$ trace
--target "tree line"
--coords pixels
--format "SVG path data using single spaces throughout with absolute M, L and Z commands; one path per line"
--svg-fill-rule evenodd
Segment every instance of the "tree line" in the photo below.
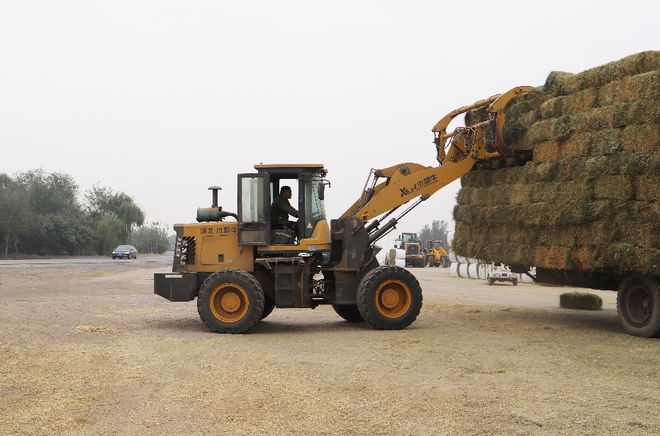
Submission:
M 70 175 L 55 172 L 51 174 L 39 169 L 19 173 L 12 177 L 0 172 L 0 241 L 4 256 L 23 254 L 48 255 L 107 255 L 119 244 L 131 243 L 141 252 L 162 252 L 168 249 L 167 230 L 157 223 L 145 224 L 145 214 L 130 196 L 122 192 L 116 192 L 107 187 L 95 186 L 79 196 L 79 187 Z
M 448 231 L 449 225 L 446 221 L 442 220 L 433 220 L 430 226 L 427 223 L 419 232 L 419 238 L 423 245 L 423 247 L 426 247 L 428 241 L 435 240 L 439 240 L 443 241 L 443 247 L 448 250 L 449 248 L 447 237 L 448 237 Z

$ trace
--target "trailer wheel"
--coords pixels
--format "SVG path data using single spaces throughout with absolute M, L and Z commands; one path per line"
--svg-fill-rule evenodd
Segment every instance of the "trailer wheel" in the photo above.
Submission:
M 269 316 L 272 312 L 274 309 L 276 305 L 275 304 L 270 298 L 266 297 L 265 296 L 264 305 L 264 309 L 260 319 L 262 320 Z
M 213 273 L 204 281 L 198 293 L 197 307 L 200 318 L 211 330 L 220 333 L 244 333 L 254 327 L 259 321 L 264 313 L 265 297 L 261 286 L 254 276 L 246 272 L 234 268 Z
M 630 334 L 637 336 L 648 337 L 660 337 L 660 291 L 658 287 L 658 283 L 656 279 L 649 277 L 632 275 L 625 278 L 621 283 L 618 292 L 617 299 L 618 317 L 625 330 Z
M 410 325 L 420 313 L 422 305 L 422 291 L 418 281 L 408 270 L 396 267 L 380 267 L 373 270 L 363 277 L 358 287 L 357 294 L 358 308 L 363 318 L 376 329 L 403 329 Z
M 332 306 L 334 310 L 340 317 L 349 322 L 353 323 L 360 322 L 365 321 L 359 311 L 358 306 L 354 304 L 344 305 L 333 305 Z

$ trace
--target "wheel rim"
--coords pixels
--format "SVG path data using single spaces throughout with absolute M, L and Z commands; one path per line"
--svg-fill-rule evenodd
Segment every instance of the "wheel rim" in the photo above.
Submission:
M 375 300 L 375 304 L 377 309 L 380 314 L 388 318 L 398 318 L 407 312 L 411 305 L 412 297 L 410 289 L 406 284 L 399 280 L 390 280 L 382 282 L 376 291 Z
M 652 312 L 652 302 L 650 293 L 642 286 L 636 286 L 628 290 L 626 297 L 626 305 L 628 317 L 629 317 L 631 322 L 638 325 L 643 325 L 647 323 L 651 316 Z
M 249 301 L 247 293 L 240 285 L 233 283 L 224 283 L 214 288 L 211 294 L 210 301 L 210 308 L 215 318 L 224 322 L 231 323 L 237 322 L 244 318 L 249 308 Z

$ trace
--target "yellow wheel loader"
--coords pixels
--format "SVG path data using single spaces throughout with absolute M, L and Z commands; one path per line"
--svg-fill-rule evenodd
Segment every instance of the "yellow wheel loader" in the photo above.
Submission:
M 399 248 L 404 250 L 405 254 L 405 267 L 424 267 L 426 263 L 426 257 L 420 241 L 419 241 L 416 233 L 405 233 L 405 232 L 400 235 L 400 240 Z
M 504 158 L 525 159 L 522 155 L 513 155 L 506 147 L 501 136 L 504 117 L 502 110 L 509 100 L 530 88 L 521 87 L 451 112 L 435 126 L 438 166 L 425 166 L 413 163 L 404 163 L 383 169 L 372 169 L 360 197 L 342 216 L 327 222 L 324 203 L 327 170 L 320 164 L 255 165 L 256 172 L 238 175 L 238 213 L 225 212 L 218 204 L 218 187 L 212 187 L 212 207 L 197 209 L 197 223 L 175 225 L 176 239 L 172 273 L 154 274 L 154 292 L 171 301 L 183 302 L 197 299 L 199 317 L 212 331 L 226 333 L 246 333 L 275 308 L 313 308 L 322 304 L 331 305 L 339 316 L 350 322 L 365 321 L 377 329 L 403 329 L 417 318 L 422 306 L 422 289 L 413 275 L 404 268 L 393 266 L 379 266 L 375 258 L 374 243 L 394 229 L 400 219 L 435 192 L 466 173 L 479 161 Z M 277 228 L 271 218 L 271 208 L 276 195 L 284 185 L 296 187 L 298 220 L 288 228 Z M 463 127 L 447 133 L 447 126 L 455 117 L 469 110 L 483 106 L 488 107 L 492 119 L 472 127 Z M 391 217 L 404 205 L 408 206 L 395 217 Z
M 427 266 L 432 267 L 439 267 L 448 268 L 451 264 L 448 254 L 443 245 L 443 240 L 431 240 L 427 242 L 427 246 L 425 250 L 425 254 L 427 261 Z

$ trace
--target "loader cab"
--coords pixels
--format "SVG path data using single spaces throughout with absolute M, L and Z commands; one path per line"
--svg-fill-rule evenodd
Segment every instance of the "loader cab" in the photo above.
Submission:
M 328 183 L 325 177 L 327 171 L 322 164 L 284 165 L 260 165 L 255 165 L 256 173 L 238 175 L 238 236 L 240 245 L 256 246 L 258 252 L 316 251 L 330 249 L 330 233 L 325 213 L 324 200 L 325 187 Z M 297 209 L 299 215 L 294 232 L 288 232 L 281 229 L 274 229 L 271 220 L 271 207 L 282 186 L 290 186 L 292 190 L 291 206 Z M 293 217 L 288 218 L 295 221 Z

